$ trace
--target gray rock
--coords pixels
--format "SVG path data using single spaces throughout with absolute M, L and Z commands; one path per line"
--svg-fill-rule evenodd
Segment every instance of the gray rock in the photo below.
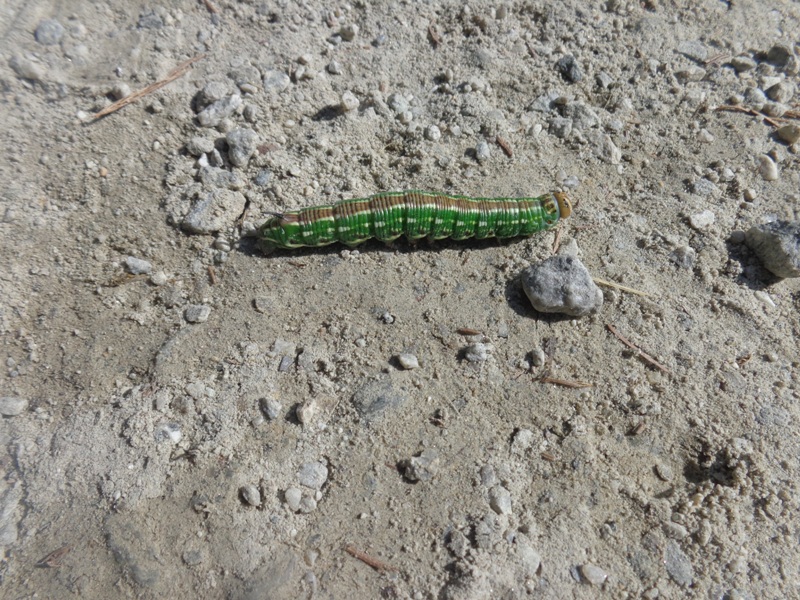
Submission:
M 767 269 L 779 277 L 788 278 L 800 277 L 800 222 L 779 221 L 769 223 L 752 227 L 746 232 L 745 239 L 746 243 L 753 251 Z
M 564 115 L 572 120 L 573 127 L 577 130 L 584 130 L 596 127 L 600 124 L 601 120 L 597 113 L 585 103 L 581 102 L 573 102 L 565 106 Z
M 401 94 L 397 93 L 393 93 L 388 97 L 387 102 L 392 111 L 398 114 L 408 111 L 409 107 L 407 99 Z
M 491 156 L 490 148 L 488 144 L 485 140 L 480 140 L 476 145 L 476 158 L 480 164 L 488 160 Z
M 19 415 L 27 409 L 28 405 L 28 400 L 20 397 L 6 396 L 8 397 L 0 397 L 0 415 L 10 417 Z
M 698 40 L 686 40 L 679 43 L 677 47 L 677 51 L 692 59 L 697 62 L 704 62 L 708 56 L 708 50 L 702 42 Z
M 510 515 L 512 512 L 512 499 L 509 490 L 499 484 L 489 491 L 489 503 L 491 508 L 499 515 Z
M 35 38 L 38 43 L 47 46 L 56 45 L 60 43 L 63 37 L 65 30 L 63 26 L 57 21 L 53 19 L 45 19 L 40 21 L 34 33 Z
M 788 81 L 783 81 L 773 85 L 766 90 L 766 93 L 768 97 L 776 102 L 784 104 L 788 103 L 792 98 L 794 94 L 794 88 Z
M 602 134 L 595 138 L 595 153 L 603 160 L 613 165 L 620 164 L 622 157 L 621 151 L 615 144 L 610 136 L 606 134 Z
M 266 70 L 264 74 L 262 81 L 265 91 L 269 93 L 279 93 L 287 89 L 291 83 L 290 77 L 282 71 L 276 70 Z
M 159 15 L 152 11 L 141 14 L 138 21 L 138 27 L 141 29 L 158 29 L 162 28 L 164 24 L 162 19 Z
M 195 136 L 186 144 L 186 149 L 191 155 L 196 157 L 205 154 L 211 153 L 214 149 L 214 140 L 205 137 Z
M 299 488 L 291 487 L 284 491 L 284 498 L 290 510 L 296 512 L 300 509 L 300 505 L 302 498 L 302 492 Z
M 556 62 L 556 69 L 562 77 L 565 80 L 571 83 L 575 83 L 582 80 L 582 73 L 578 63 L 574 56 L 570 55 L 565 55 Z
M 745 90 L 744 99 L 745 104 L 756 110 L 760 110 L 768 100 L 764 92 L 758 88 L 750 87 Z
M 730 63 L 738 73 L 749 71 L 753 69 L 757 66 L 756 62 L 748 56 L 738 56 L 731 59 Z
M 439 454 L 436 450 L 428 448 L 419 454 L 419 455 L 400 462 L 400 466 L 403 470 L 404 476 L 410 481 L 429 481 L 437 474 L 440 464 Z
M 353 404 L 360 415 L 367 423 L 371 423 L 381 418 L 388 412 L 395 410 L 405 403 L 407 399 L 405 395 L 394 388 L 390 380 L 368 381 L 356 391 L 352 399 Z
M 226 140 L 228 144 L 228 156 L 230 161 L 234 166 L 241 167 L 245 167 L 255 152 L 258 144 L 258 135 L 254 130 L 247 128 L 236 128 L 226 134 Z
M 794 124 L 788 124 L 780 127 L 776 132 L 777 137 L 788 144 L 793 144 L 800 140 L 800 125 Z
M 715 183 L 705 178 L 700 178 L 693 182 L 692 187 L 693 192 L 701 196 L 711 196 L 719 193 L 719 188 Z
M 247 201 L 241 192 L 224 189 L 215 189 L 197 200 L 182 222 L 182 227 L 189 232 L 205 234 L 218 232 L 233 225 L 235 221 L 242 213 Z
M 350 112 L 355 110 L 360 106 L 360 102 L 353 92 L 349 90 L 345 90 L 340 97 L 339 108 L 342 112 Z
M 696 251 L 691 247 L 687 245 L 680 245 L 670 254 L 670 259 L 678 266 L 685 269 L 689 269 L 693 267 L 696 257 Z
M 145 260 L 130 256 L 128 256 L 124 261 L 126 270 L 131 274 L 135 275 L 144 274 L 150 274 L 152 271 L 152 264 Z
M 590 563 L 586 563 L 580 567 L 580 573 L 583 579 L 587 581 L 590 584 L 596 586 L 602 586 L 608 578 L 607 572 L 595 565 Z
M 211 307 L 204 305 L 189 305 L 184 312 L 184 317 L 187 322 L 192 323 L 202 323 L 207 321 L 210 315 Z
M 345 41 L 351 41 L 358 35 L 359 29 L 358 25 L 354 24 L 346 24 L 340 29 L 339 34 Z
M 714 223 L 716 218 L 714 213 L 710 210 L 706 210 L 689 216 L 689 223 L 692 228 L 698 231 L 704 230 L 710 227 Z
M 549 123 L 548 130 L 550 134 L 562 139 L 567 138 L 573 129 L 573 123 L 572 119 L 558 116 L 551 119 Z
M 46 67 L 39 62 L 35 62 L 29 59 L 19 55 L 14 55 L 9 61 L 9 65 L 12 69 L 19 77 L 33 81 L 39 81 L 43 80 L 46 73 Z
M 242 106 L 242 98 L 238 93 L 216 101 L 205 108 L 197 115 L 198 123 L 203 127 L 216 127 L 222 120 L 227 118 Z
M 304 486 L 316 490 L 320 490 L 328 479 L 329 471 L 327 467 L 323 462 L 316 461 L 312 462 L 304 463 L 297 475 L 299 483 Z
M 555 256 L 528 268 L 522 274 L 522 283 L 524 291 L 537 311 L 548 313 L 561 313 L 573 316 L 584 316 L 595 312 L 602 306 L 603 294 L 593 281 L 588 271 L 578 258 L 570 256 Z
M 400 365 L 403 369 L 410 370 L 414 369 L 419 367 L 419 363 L 417 358 L 415 355 L 408 353 L 402 353 L 398 355 L 397 359 Z
M 245 503 L 251 506 L 257 507 L 261 505 L 262 500 L 260 491 L 255 485 L 247 485 L 240 487 L 239 492 L 240 496 Z
M 783 44 L 777 44 L 770 48 L 767 54 L 767 60 L 769 63 L 781 68 L 785 67 L 793 56 L 793 52 L 790 46 Z
M 759 158 L 759 172 L 762 178 L 766 181 L 776 181 L 779 177 L 779 170 L 777 165 L 769 155 L 761 155 Z
M 675 541 L 669 541 L 664 551 L 664 565 L 670 577 L 679 585 L 688 587 L 692 584 L 694 576 L 693 570 L 693 566 L 690 560 Z
M 274 420 L 278 418 L 282 408 L 281 403 L 277 399 L 271 398 L 261 398 L 259 401 L 259 407 L 263 414 L 270 420 Z
M 466 360 L 472 363 L 479 363 L 487 361 L 491 352 L 490 351 L 490 346 L 486 344 L 478 342 L 470 345 L 465 348 L 463 353 Z

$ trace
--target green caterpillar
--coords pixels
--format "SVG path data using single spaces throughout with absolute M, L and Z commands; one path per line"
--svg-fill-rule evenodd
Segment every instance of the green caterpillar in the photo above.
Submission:
M 474 198 L 419 191 L 379 193 L 364 199 L 343 200 L 331 205 L 310 207 L 276 214 L 260 227 L 258 236 L 265 251 L 277 248 L 317 247 L 339 242 L 352 247 L 374 237 L 386 243 L 404 235 L 410 240 L 451 238 L 457 240 L 476 238 L 525 236 L 551 228 L 558 220 L 570 216 L 572 208 L 567 195 L 560 191 L 532 198 Z

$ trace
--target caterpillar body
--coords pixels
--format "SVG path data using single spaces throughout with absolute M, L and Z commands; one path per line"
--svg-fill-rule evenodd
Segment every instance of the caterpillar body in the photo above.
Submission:
M 411 241 L 423 238 L 461 240 L 475 238 L 527 236 L 552 227 L 561 219 L 568 217 L 572 209 L 567 195 L 562 192 L 555 192 L 532 198 L 477 198 L 414 190 L 410 191 L 378 193 L 367 198 L 344 200 L 331 205 L 315 206 L 276 214 L 262 225 L 257 234 L 265 251 L 277 248 L 317 247 L 339 242 L 352 247 L 373 238 L 390 243 L 404 234 Z

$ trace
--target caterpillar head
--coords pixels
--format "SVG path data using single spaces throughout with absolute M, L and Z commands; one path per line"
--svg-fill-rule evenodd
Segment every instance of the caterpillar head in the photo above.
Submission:
M 557 204 L 559 212 L 559 218 L 562 219 L 569 217 L 572 211 L 572 206 L 570 200 L 565 192 L 554 192 L 553 195 Z

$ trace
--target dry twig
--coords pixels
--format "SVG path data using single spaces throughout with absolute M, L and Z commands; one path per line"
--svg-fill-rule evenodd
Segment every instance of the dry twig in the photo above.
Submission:
M 668 375 L 671 373 L 668 369 L 627 339 L 614 327 L 610 324 L 606 324 L 606 328 L 620 340 L 624 344 L 636 352 L 639 357 L 647 363 Z
M 119 110 L 125 106 L 132 103 L 149 94 L 161 88 L 184 75 L 192 64 L 202 59 L 206 55 L 202 54 L 181 63 L 163 79 L 147 86 L 139 91 L 134 92 L 127 96 L 113 103 L 95 114 L 91 119 L 95 121 Z
M 768 116 L 759 111 L 748 107 L 744 107 L 736 105 L 719 105 L 714 110 L 718 112 L 720 111 L 735 112 L 743 113 L 762 118 L 766 122 L 774 127 L 780 127 L 780 124 L 775 119 Z M 790 112 L 792 111 L 787 111 L 784 116 Z
M 580 381 L 573 381 L 560 379 L 547 376 L 543 376 L 535 380 L 541 383 L 549 383 L 573 389 L 581 389 L 594 387 L 595 383 Z
M 73 547 L 71 544 L 67 544 L 53 551 L 36 563 L 36 566 L 44 568 L 56 568 L 60 567 L 63 560 L 67 554 L 71 551 Z
M 513 157 L 513 152 L 511 147 L 507 140 L 502 137 L 498 135 L 495 140 L 498 145 L 509 158 Z
M 353 544 L 349 544 L 343 549 L 349 554 L 378 571 L 391 571 L 396 572 L 398 569 L 357 549 Z
M 609 287 L 619 289 L 619 290 L 638 295 L 648 297 L 650 297 L 650 295 L 644 292 L 631 288 L 609 281 L 600 278 L 594 277 L 593 280 L 595 283 Z

